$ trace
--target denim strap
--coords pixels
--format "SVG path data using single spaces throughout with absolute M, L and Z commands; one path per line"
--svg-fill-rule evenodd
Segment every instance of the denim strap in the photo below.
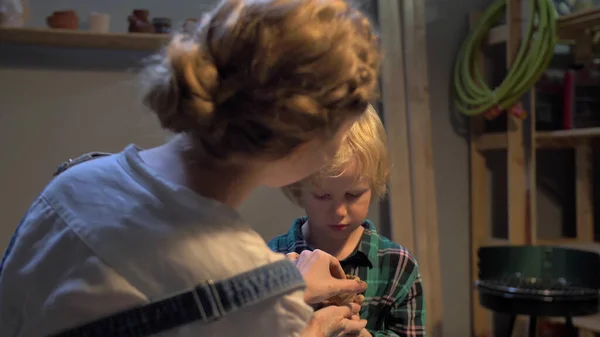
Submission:
M 205 323 L 214 322 L 225 316 L 241 309 L 280 295 L 305 288 L 305 284 L 301 275 L 294 264 L 284 259 L 218 282 L 207 281 L 180 294 L 139 307 L 131 309 L 61 333 L 50 336 L 52 337 L 145 337 L 163 332 L 198 321 Z

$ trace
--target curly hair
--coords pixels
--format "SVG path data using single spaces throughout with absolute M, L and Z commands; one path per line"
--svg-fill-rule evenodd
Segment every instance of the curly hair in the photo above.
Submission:
M 390 173 L 390 169 L 387 148 L 387 136 L 382 122 L 375 108 L 370 105 L 365 113 L 352 125 L 340 147 L 331 161 L 324 166 L 321 170 L 302 180 L 291 185 L 281 188 L 285 195 L 295 204 L 302 207 L 302 194 L 305 189 L 314 186 L 318 187 L 323 178 L 336 177 L 342 174 L 350 167 L 355 166 L 355 183 L 364 179 L 368 182 L 374 196 L 381 198 L 385 197 L 387 193 L 387 183 Z
M 380 63 L 378 40 L 367 17 L 343 0 L 223 0 L 204 17 L 194 32 L 176 34 L 165 48 L 143 72 L 143 102 L 157 115 L 162 127 L 176 133 L 187 133 L 210 155 L 218 159 L 227 160 L 234 156 L 282 158 L 299 145 L 319 137 L 330 137 L 350 116 L 359 116 L 376 96 L 377 75 Z

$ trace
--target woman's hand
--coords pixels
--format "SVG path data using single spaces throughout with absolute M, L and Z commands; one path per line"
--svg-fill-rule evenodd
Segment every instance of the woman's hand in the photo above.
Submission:
M 294 262 L 304 278 L 306 284 L 305 299 L 306 303 L 311 304 L 317 304 L 333 296 L 343 293 L 361 293 L 365 291 L 367 286 L 364 281 L 348 280 L 338 260 L 334 257 L 320 250 L 309 251 L 305 250 L 299 255 L 295 253 L 291 253 L 287 254 L 288 259 Z
M 360 336 L 361 332 L 366 328 L 367 321 L 358 319 L 358 313 L 360 309 L 359 305 L 353 303 L 346 306 L 329 306 L 319 310 L 314 313 L 307 327 L 300 336 L 303 337 L 333 337 Z
M 359 304 L 357 305 L 362 306 L 362 303 L 363 305 L 365 299 L 364 295 L 360 294 L 359 295 L 358 294 L 354 300 L 354 303 Z

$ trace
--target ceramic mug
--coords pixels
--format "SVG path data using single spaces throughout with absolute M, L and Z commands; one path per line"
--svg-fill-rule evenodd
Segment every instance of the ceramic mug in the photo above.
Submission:
M 110 17 L 108 14 L 102 13 L 93 12 L 89 14 L 89 30 L 94 32 L 105 33 L 109 32 L 110 21 Z

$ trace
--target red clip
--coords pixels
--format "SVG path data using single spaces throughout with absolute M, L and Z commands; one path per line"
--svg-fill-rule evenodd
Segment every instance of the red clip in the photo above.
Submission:
M 486 119 L 491 120 L 492 120 L 498 117 L 502 112 L 500 106 L 496 106 L 491 108 L 484 114 L 484 115 Z
M 510 113 L 514 116 L 522 120 L 524 120 L 527 118 L 528 114 L 523 107 L 522 103 L 520 102 L 519 102 L 515 104 L 510 108 Z

